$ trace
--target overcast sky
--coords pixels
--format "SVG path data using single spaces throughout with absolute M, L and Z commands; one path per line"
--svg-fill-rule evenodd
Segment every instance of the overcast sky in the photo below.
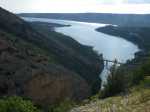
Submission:
M 0 6 L 11 11 L 15 13 L 28 12 L 43 12 L 41 13 L 48 12 L 62 12 L 60 13 L 69 12 L 93 12 L 112 13 L 139 13 L 141 14 L 146 13 L 150 13 L 150 0 L 0 0 Z

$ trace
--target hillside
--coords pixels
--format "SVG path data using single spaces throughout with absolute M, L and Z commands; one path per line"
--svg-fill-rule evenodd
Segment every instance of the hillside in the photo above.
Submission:
M 140 26 L 147 27 L 145 26 L 149 27 L 150 25 L 150 20 L 149 22 L 150 16 L 149 14 L 121 14 L 105 13 L 21 13 L 23 14 L 18 14 L 19 16 L 28 17 L 32 17 L 47 18 L 54 19 L 69 20 L 85 22 L 96 23 L 112 24 L 116 25 L 125 26 L 130 26 L 135 27 Z
M 130 26 L 132 27 L 124 26 L 119 26 L 107 25 L 109 26 L 101 27 L 96 29 L 97 31 L 111 35 L 117 36 L 119 38 L 123 38 L 134 43 L 134 44 L 138 45 L 141 50 L 135 54 L 135 58 L 132 60 L 128 60 L 126 64 L 120 66 L 120 67 L 116 69 L 121 72 L 117 73 L 116 71 L 115 73 L 111 76 L 115 78 L 110 78 L 108 79 L 110 82 L 105 91 L 109 92 L 110 97 L 105 97 L 105 99 L 99 99 L 97 96 L 94 100 L 96 101 L 93 101 L 82 106 L 80 106 L 71 110 L 71 112 L 76 112 L 74 111 L 83 112 L 112 112 L 133 112 L 131 111 L 138 112 L 150 112 L 150 68 L 149 70 L 150 64 L 149 58 L 150 56 L 150 28 L 148 27 L 138 27 Z M 116 93 L 115 95 L 110 95 L 118 88 L 114 88 L 119 84 L 123 84 L 122 88 L 124 88 L 124 90 Z M 98 96 L 101 97 L 102 94 L 103 96 L 103 92 L 102 90 Z M 124 82 L 122 81 L 126 81 L 124 83 L 120 83 L 119 81 Z M 117 83 L 116 85 L 114 84 Z
M 145 84 L 144 82 L 139 86 L 137 86 L 131 89 L 129 93 L 125 95 L 119 95 L 112 97 L 111 97 L 104 99 L 100 99 L 96 98 L 92 101 L 81 106 L 73 108 L 70 112 L 150 112 L 150 89 L 145 87 L 146 82 Z M 148 78 L 144 80 L 148 82 L 147 84 L 150 84 L 150 78 Z
M 108 26 L 95 29 L 97 30 L 97 31 L 112 35 L 120 37 L 132 42 L 138 45 L 141 49 L 148 50 L 150 49 L 150 43 L 149 45 L 150 41 L 150 28 L 148 27 L 133 27 L 135 26 L 130 27 L 116 26 L 108 25 Z
M 6 96 L 17 95 L 29 98 L 38 104 L 49 104 L 56 103 L 65 99 L 77 100 L 78 101 L 82 100 L 90 96 L 98 91 L 100 87 L 100 82 L 99 75 L 103 68 L 103 62 L 99 59 L 103 57 L 101 57 L 89 46 L 85 46 L 80 44 L 76 41 L 69 37 L 57 33 L 53 31 L 47 32 L 47 27 L 45 26 L 41 27 L 41 29 L 36 29 L 34 25 L 26 22 L 21 19 L 17 16 L 1 8 L 0 9 L 0 75 L 0 96 Z

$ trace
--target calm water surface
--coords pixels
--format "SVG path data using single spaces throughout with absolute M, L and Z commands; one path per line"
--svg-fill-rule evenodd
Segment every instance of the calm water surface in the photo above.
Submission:
M 87 45 L 93 46 L 94 50 L 101 54 L 102 53 L 105 59 L 113 60 L 116 59 L 120 62 L 125 62 L 130 59 L 133 59 L 134 57 L 134 53 L 138 51 L 139 51 L 138 47 L 134 44 L 124 39 L 109 35 L 99 32 L 95 31 L 96 28 L 106 26 L 106 24 L 92 23 L 80 22 L 64 20 L 47 19 L 43 18 L 24 18 L 25 20 L 30 21 L 36 21 L 52 23 L 57 23 L 67 25 L 72 25 L 69 27 L 59 27 L 55 28 L 55 31 L 69 36 L 73 38 L 82 44 Z M 101 77 L 103 81 L 103 83 L 106 81 L 107 75 L 108 70 L 105 68 L 101 74 Z

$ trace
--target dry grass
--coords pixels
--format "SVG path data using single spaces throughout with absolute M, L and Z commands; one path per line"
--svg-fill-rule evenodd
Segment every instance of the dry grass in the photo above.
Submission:
M 92 102 L 88 104 L 86 104 L 83 106 L 78 107 L 71 110 L 71 112 L 150 112 L 150 88 L 144 88 L 144 87 L 142 84 L 141 86 L 135 87 L 131 89 L 131 93 L 125 96 L 121 96 L 111 97 L 103 100 L 99 100 Z M 148 79 L 149 81 L 150 83 L 150 78 Z

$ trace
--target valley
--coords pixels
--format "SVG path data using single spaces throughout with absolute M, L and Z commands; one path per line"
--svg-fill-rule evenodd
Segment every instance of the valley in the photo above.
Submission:
M 128 112 L 132 111 L 139 112 L 149 112 L 150 106 L 150 46 L 150 32 L 149 14 L 137 15 L 139 14 L 117 14 L 83 13 L 78 14 L 66 13 L 58 14 L 42 13 L 24 13 L 16 15 L 0 7 L 0 98 L 0 112 L 8 112 L 12 111 L 19 112 Z M 110 60 L 114 62 L 114 64 L 105 62 L 104 60 Z M 119 67 L 117 62 L 123 63 Z
M 125 40 L 124 39 L 109 35 L 105 34 L 95 31 L 96 28 L 100 27 L 102 28 L 108 25 L 104 24 L 81 22 L 72 21 L 62 20 L 49 19 L 41 18 L 31 18 L 27 17 L 29 18 L 23 18 L 26 20 L 32 22 L 40 21 L 41 22 L 54 23 L 65 25 L 69 25 L 71 26 L 63 27 L 56 27 L 54 30 L 57 32 L 67 35 L 71 37 L 77 41 L 84 45 L 87 45 L 93 47 L 94 50 L 98 52 L 98 54 L 102 54 L 104 59 L 113 60 L 117 59 L 120 62 L 125 63 L 126 61 L 134 58 L 134 52 L 135 54 L 138 50 L 139 51 L 138 47 L 130 42 Z M 105 67 L 101 75 L 100 73 L 100 77 L 102 78 L 102 83 L 106 83 L 105 82 L 107 78 L 107 71 L 108 73 L 107 67 Z M 109 66 L 110 67 L 112 63 L 110 63 Z M 119 46 L 121 47 L 118 47 Z
M 64 99 L 68 98 L 74 100 L 80 101 L 96 93 L 99 89 L 101 84 L 101 80 L 99 79 L 99 75 L 103 68 L 103 62 L 99 59 L 103 57 L 101 57 L 89 46 L 82 45 L 73 39 L 67 36 L 54 32 L 53 30 L 48 32 L 45 28 L 40 25 L 40 27 L 26 22 L 17 16 L 1 8 L 0 9 L 0 34 L 1 48 L 0 61 L 1 75 L 0 92 L 1 96 L 6 95 L 4 96 L 17 95 L 27 97 L 31 99 L 38 104 L 51 104 L 56 103 Z M 80 87 L 77 87 L 79 83 Z

